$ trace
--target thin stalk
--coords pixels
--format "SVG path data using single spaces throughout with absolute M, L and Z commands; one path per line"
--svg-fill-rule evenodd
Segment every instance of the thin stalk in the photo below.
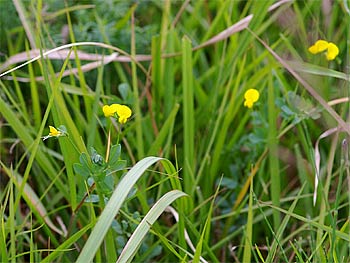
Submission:
M 132 83 L 134 98 L 134 109 L 135 115 L 136 137 L 136 141 L 137 155 L 138 159 L 142 159 L 144 156 L 143 130 L 142 125 L 142 116 L 141 111 L 139 94 L 138 87 L 137 70 L 135 60 L 132 60 L 131 64 L 132 72 Z M 136 54 L 135 35 L 135 22 L 134 11 L 136 7 L 134 4 L 131 16 L 131 58 L 135 58 Z

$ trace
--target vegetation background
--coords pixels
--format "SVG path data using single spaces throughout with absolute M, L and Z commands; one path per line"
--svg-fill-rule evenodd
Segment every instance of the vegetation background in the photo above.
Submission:
M 98 0 L 82 1 L 0 0 L 0 201 L 0 262 L 117 262 L 299 262 L 350 262 L 350 239 L 349 216 L 350 207 L 349 136 L 350 2 L 346 0 L 300 1 L 285 0 L 279 1 L 206 1 L 126 1 Z M 127 104 L 133 111 L 132 118 L 124 125 L 103 116 L 102 106 L 114 103 Z M 340 52 L 334 61 L 327 61 L 324 54 L 312 55 L 307 49 L 320 38 L 337 44 Z M 255 88 L 260 92 L 259 101 L 250 109 L 243 106 L 245 90 Z M 43 141 L 42 137 L 49 133 L 48 125 L 65 128 L 68 135 Z M 315 190 L 315 174 L 318 186 Z

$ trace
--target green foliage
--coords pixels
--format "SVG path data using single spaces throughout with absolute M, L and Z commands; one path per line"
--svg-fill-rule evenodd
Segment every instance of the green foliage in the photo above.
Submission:
M 333 1 L 330 6 L 313 1 L 126 1 L 105 0 L 73 1 L 37 1 L 18 0 L 0 2 L 0 262 L 132 262 L 278 262 L 282 261 L 311 262 L 350 262 L 349 243 L 349 125 L 349 50 L 350 20 L 349 1 Z M 126 123 L 120 124 L 117 118 L 104 116 L 102 106 L 116 103 L 128 105 L 133 113 Z M 339 47 L 339 56 L 328 62 L 323 51 L 313 54 L 307 49 L 319 39 L 334 43 Z M 244 107 L 245 91 L 255 89 L 261 95 L 251 108 Z M 321 159 L 317 189 L 315 189 L 315 163 Z M 318 152 L 313 149 L 318 142 Z
M 106 162 L 102 156 L 96 152 L 96 150 L 91 146 L 90 161 L 86 153 L 82 153 L 79 158 L 80 163 L 73 164 L 73 166 L 75 173 L 80 175 L 88 182 L 89 188 L 95 183 L 99 192 L 107 197 L 111 194 L 114 188 L 114 180 L 111 175 L 115 173 L 124 169 L 126 165 L 126 160 L 120 160 L 121 148 L 121 144 L 111 146 L 108 162 Z M 89 197 L 88 201 L 98 202 L 100 200 L 96 197 L 92 199 L 93 195 Z
M 289 91 L 286 97 L 280 98 L 276 101 L 276 105 L 280 107 L 281 111 L 281 116 L 287 120 L 292 121 L 293 124 L 296 124 L 300 122 L 305 119 L 311 118 L 315 120 L 321 117 L 321 109 L 315 107 L 310 100 L 304 98 L 293 92 Z

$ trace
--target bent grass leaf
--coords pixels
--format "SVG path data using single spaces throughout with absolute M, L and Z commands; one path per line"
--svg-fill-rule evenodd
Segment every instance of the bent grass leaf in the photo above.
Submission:
M 92 262 L 94 257 L 110 227 L 115 217 L 118 213 L 120 208 L 127 197 L 129 193 L 143 173 L 153 164 L 163 159 L 162 158 L 154 157 L 146 157 L 137 163 L 121 180 L 114 191 L 110 199 L 98 220 L 88 239 L 79 256 L 76 262 L 81 263 Z
M 315 173 L 314 186 L 313 203 L 315 207 L 317 196 L 318 183 L 320 179 L 320 160 L 321 158 L 319 148 L 319 143 L 321 139 L 325 138 L 338 131 L 339 131 L 339 128 L 337 126 L 336 128 L 332 128 L 326 131 L 320 135 L 315 144 L 314 154 L 315 164 Z
M 331 78 L 335 78 L 342 79 L 342 80 L 349 81 L 347 74 L 331 69 L 308 63 L 300 61 L 288 61 L 288 63 L 295 71 L 308 73 L 310 74 L 322 76 L 326 76 Z
M 117 261 L 117 263 L 124 263 L 131 262 L 141 244 L 142 240 L 150 229 L 151 226 L 158 218 L 171 203 L 177 199 L 183 196 L 188 196 L 184 192 L 177 190 L 172 190 L 160 198 L 150 210 L 140 223 L 129 239 L 120 256 Z

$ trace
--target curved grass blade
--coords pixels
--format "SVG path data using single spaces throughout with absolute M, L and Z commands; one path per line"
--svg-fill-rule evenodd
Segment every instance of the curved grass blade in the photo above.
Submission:
M 140 246 L 143 239 L 149 230 L 151 226 L 158 218 L 171 203 L 180 197 L 187 195 L 183 192 L 178 190 L 172 190 L 164 195 L 157 201 L 144 218 L 140 223 L 132 235 L 129 239 L 116 263 L 124 263 L 131 262 L 137 251 Z
M 162 160 L 162 158 L 154 157 L 146 157 L 140 161 L 123 177 L 118 185 L 114 191 L 110 199 L 97 222 L 79 256 L 76 262 L 81 263 L 92 262 L 94 257 L 106 234 L 112 222 L 130 191 L 139 178 L 140 178 L 147 168 L 158 161 Z

